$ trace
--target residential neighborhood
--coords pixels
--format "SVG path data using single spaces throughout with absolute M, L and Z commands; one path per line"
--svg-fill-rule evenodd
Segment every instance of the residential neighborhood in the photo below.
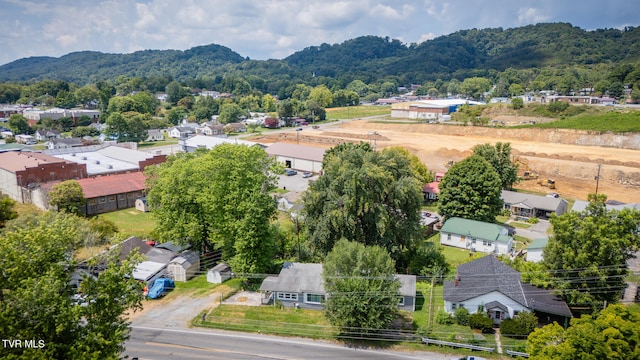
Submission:
M 640 359 L 640 139 L 640 65 L 636 51 L 640 30 L 621 18 L 598 30 L 592 20 L 574 25 L 560 21 L 568 10 L 537 3 L 468 8 L 450 4 L 337 4 L 242 4 L 242 10 L 200 2 L 184 5 L 145 3 L 131 9 L 116 0 L 97 5 L 11 2 L 2 14 L 21 26 L 9 31 L 0 71 L 0 327 L 3 337 L 0 359 L 53 359 L 352 358 L 502 360 Z M 451 16 L 495 20 L 496 27 L 482 29 L 478 24 L 442 36 L 430 26 L 450 21 Z M 150 42 L 177 38 L 184 48 L 155 49 Z M 212 28 L 225 26 L 227 40 L 211 44 Z M 352 38 L 338 43 L 321 35 L 337 29 Z M 311 33 L 326 39 L 321 45 L 299 44 Z M 59 15 L 78 17 L 73 31 Z M 585 17 L 590 4 L 582 4 L 576 19 Z M 31 42 L 14 43 L 27 31 Z M 242 33 L 244 46 L 232 42 Z M 95 49 L 76 48 L 90 42 Z M 551 22 L 535 23 L 545 15 Z

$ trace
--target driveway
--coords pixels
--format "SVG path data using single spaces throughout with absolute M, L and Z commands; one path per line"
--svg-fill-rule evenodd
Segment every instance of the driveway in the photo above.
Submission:
M 176 297 L 165 298 L 158 300 L 143 300 L 143 312 L 136 313 L 131 316 L 132 322 L 131 326 L 146 327 L 173 328 L 183 328 L 188 327 L 190 321 L 198 315 L 203 310 L 214 307 L 221 302 L 220 293 L 215 292 L 208 295 L 200 297 L 194 297 L 190 295 L 183 295 Z
M 309 184 L 309 180 L 316 180 L 319 175 L 315 175 L 309 178 L 302 178 L 302 171 L 298 171 L 296 175 L 289 176 L 283 175 L 278 175 L 278 187 L 289 191 L 302 192 L 308 188 Z

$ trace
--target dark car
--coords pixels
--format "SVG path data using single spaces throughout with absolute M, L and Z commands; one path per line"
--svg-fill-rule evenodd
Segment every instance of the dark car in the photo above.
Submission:
M 297 174 L 297 171 L 290 169 L 285 169 L 285 174 L 288 176 L 292 176 Z

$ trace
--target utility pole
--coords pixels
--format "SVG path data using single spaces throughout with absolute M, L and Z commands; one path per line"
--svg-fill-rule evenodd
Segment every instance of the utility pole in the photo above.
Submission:
M 598 164 L 598 168 L 597 175 L 595 176 L 596 184 L 596 188 L 595 193 L 597 196 L 598 192 L 600 176 L 601 164 Z

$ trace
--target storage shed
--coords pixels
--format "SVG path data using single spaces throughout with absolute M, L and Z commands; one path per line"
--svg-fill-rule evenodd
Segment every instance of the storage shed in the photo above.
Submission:
M 143 197 L 136 199 L 135 204 L 136 211 L 137 210 L 143 212 L 148 212 L 149 210 L 148 204 L 146 198 L 144 197 Z
M 207 282 L 211 283 L 218 284 L 222 283 L 231 277 L 231 270 L 228 265 L 224 263 L 220 263 L 211 269 L 208 270 L 207 275 Z
M 171 260 L 167 267 L 167 272 L 170 277 L 175 281 L 185 282 L 192 277 L 196 275 L 199 270 L 200 262 L 199 254 L 192 250 L 188 250 L 183 252 L 178 256 Z

